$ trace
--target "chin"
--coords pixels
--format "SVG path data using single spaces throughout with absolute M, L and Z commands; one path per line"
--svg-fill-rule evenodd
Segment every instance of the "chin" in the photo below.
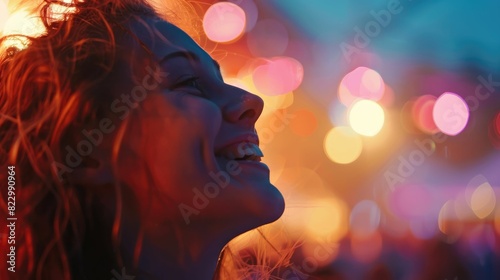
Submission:
M 259 192 L 257 196 L 252 199 L 253 201 L 250 206 L 252 210 L 250 214 L 256 218 L 256 225 L 253 227 L 256 227 L 273 222 L 280 218 L 284 211 L 285 207 L 285 202 L 283 196 L 279 190 L 275 186 L 268 182 L 267 182 L 266 186 L 262 186 L 264 191 Z

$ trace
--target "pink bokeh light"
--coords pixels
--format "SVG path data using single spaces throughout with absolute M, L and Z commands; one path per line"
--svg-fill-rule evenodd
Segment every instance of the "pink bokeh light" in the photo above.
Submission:
M 350 106 L 354 100 L 359 98 L 377 101 L 382 98 L 385 90 L 385 84 L 379 73 L 372 69 L 365 67 L 358 67 L 344 76 L 339 86 L 339 90 L 338 95 L 341 102 L 346 106 Z
M 436 125 L 439 130 L 447 135 L 454 136 L 458 134 L 463 131 L 466 126 L 468 122 L 469 116 L 469 109 L 466 103 L 463 98 L 458 95 L 454 93 L 449 92 L 445 92 L 437 99 L 433 109 L 433 118 Z
M 303 76 L 303 68 L 301 62 L 289 57 L 276 57 L 269 60 L 264 64 L 257 67 L 256 68 L 253 73 L 253 78 L 256 88 L 265 95 L 274 96 L 285 94 L 298 88 L 302 82 Z
M 433 117 L 433 109 L 437 99 L 435 96 L 429 95 L 422 95 L 416 99 L 413 105 L 412 112 L 412 116 L 416 126 L 423 132 L 429 134 L 433 134 L 439 131 L 435 123 Z
M 218 42 L 230 42 L 236 40 L 244 32 L 246 24 L 246 16 L 244 10 L 237 5 L 229 2 L 220 2 L 211 6 L 206 12 L 203 19 L 203 28 L 208 38 L 213 41 Z

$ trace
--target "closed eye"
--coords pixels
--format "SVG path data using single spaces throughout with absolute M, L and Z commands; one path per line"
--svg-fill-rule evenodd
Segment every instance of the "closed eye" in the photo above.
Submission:
M 199 82 L 200 77 L 194 76 L 190 76 L 186 78 L 185 78 L 179 82 L 169 87 L 170 90 L 174 91 L 187 91 L 196 95 L 203 95 L 203 90 Z
M 191 76 L 173 85 L 170 89 L 175 89 L 183 87 L 192 87 L 200 89 L 199 81 L 199 77 L 195 76 Z

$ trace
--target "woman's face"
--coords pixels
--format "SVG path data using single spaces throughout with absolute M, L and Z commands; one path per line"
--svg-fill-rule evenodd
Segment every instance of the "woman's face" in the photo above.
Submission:
M 142 208 L 151 210 L 145 215 L 153 221 L 166 220 L 175 220 L 187 225 L 208 223 L 212 226 L 232 224 L 243 231 L 275 220 L 283 213 L 284 205 L 282 194 L 269 182 L 269 168 L 260 161 L 262 154 L 259 148 L 259 141 L 254 126 L 263 108 L 263 99 L 239 88 L 224 83 L 218 64 L 185 33 L 167 22 L 146 18 L 143 23 L 134 23 L 132 30 L 145 45 L 134 44 L 133 53 L 141 53 L 145 47 L 150 50 L 159 67 L 146 63 L 133 65 L 136 82 L 113 103 L 112 110 L 121 118 L 129 122 L 123 140 L 123 152 L 120 156 L 119 167 L 121 179 L 131 187 Z M 150 28 L 149 33 L 144 25 Z

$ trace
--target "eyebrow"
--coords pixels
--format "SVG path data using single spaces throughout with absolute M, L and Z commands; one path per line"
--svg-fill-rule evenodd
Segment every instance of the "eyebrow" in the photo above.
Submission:
M 193 59 L 198 62 L 200 61 L 200 59 L 195 53 L 188 51 L 175 51 L 177 52 L 173 52 L 166 55 L 162 58 L 160 59 L 159 63 L 162 64 L 171 59 L 177 57 L 183 57 L 189 60 Z M 216 69 L 220 71 L 220 65 L 216 60 L 212 59 L 212 61 L 214 64 L 216 68 Z

